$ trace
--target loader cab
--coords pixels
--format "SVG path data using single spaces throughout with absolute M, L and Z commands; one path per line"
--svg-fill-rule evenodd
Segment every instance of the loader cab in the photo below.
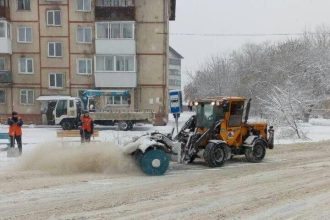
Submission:
M 215 129 L 219 136 L 219 138 L 225 141 L 230 145 L 240 146 L 242 143 L 242 136 L 246 133 L 244 126 L 243 117 L 245 110 L 245 99 L 240 97 L 219 97 L 215 98 L 209 98 L 202 100 L 195 101 L 196 111 L 196 125 L 198 129 L 198 132 L 202 133 L 209 129 Z
M 70 98 L 56 100 L 58 101 L 57 102 L 53 113 L 55 120 L 55 124 L 60 125 L 67 127 L 66 129 L 71 129 L 75 127 L 77 119 L 79 119 L 81 114 L 82 108 L 82 104 L 80 99 L 78 98 L 68 97 Z
M 218 103 L 211 101 L 202 102 L 195 102 L 196 108 L 196 114 L 197 124 L 196 124 L 198 128 L 211 128 L 216 123 L 221 120 L 223 120 L 225 115 L 225 111 L 227 111 L 226 106 L 221 105 Z

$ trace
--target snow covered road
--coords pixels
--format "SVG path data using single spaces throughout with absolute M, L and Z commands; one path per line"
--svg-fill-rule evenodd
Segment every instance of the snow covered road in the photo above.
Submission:
M 92 173 L 68 175 L 51 175 L 41 171 L 7 172 L 0 172 L 0 219 L 179 219 L 272 219 L 330 219 L 330 205 L 330 142 L 326 143 L 287 145 L 278 146 L 274 151 L 269 151 L 265 162 L 258 164 L 252 164 L 245 162 L 243 158 L 238 158 L 228 163 L 225 167 L 216 169 L 207 169 L 200 164 L 187 166 L 172 164 L 171 169 L 164 177 L 148 177 L 138 172 L 127 174 L 102 174 Z
M 65 148 L 68 147 L 69 151 L 62 154 L 74 158 L 74 146 L 79 146 L 79 139 L 71 139 L 72 143 L 62 143 L 60 139 L 56 139 L 56 132 L 59 128 L 24 127 L 24 156 L 19 159 L 8 159 L 5 152 L 0 152 L 0 219 L 153 219 L 330 219 L 330 141 L 318 142 L 314 141 L 330 139 L 330 122 L 323 120 L 315 120 L 303 127 L 310 139 L 308 143 L 297 143 L 286 145 L 277 145 L 273 151 L 267 151 L 266 159 L 260 164 L 247 163 L 243 157 L 238 157 L 228 162 L 223 168 L 210 169 L 199 162 L 192 165 L 183 165 L 171 162 L 170 169 L 165 176 L 157 177 L 146 176 L 137 169 L 129 169 L 125 173 L 120 160 L 114 162 L 118 169 L 102 171 L 102 169 L 86 169 L 92 172 L 74 169 L 73 165 L 80 165 L 94 162 L 88 160 L 88 154 L 76 154 L 79 160 L 68 164 L 62 159 L 58 170 L 68 166 L 72 168 L 60 173 L 48 172 L 47 163 L 57 151 L 53 147 L 55 142 Z M 122 144 L 130 138 L 152 130 L 171 131 L 170 127 L 153 127 L 141 125 L 131 132 L 119 132 L 114 128 L 107 129 L 101 128 L 100 136 L 96 141 L 103 143 L 110 146 L 110 142 Z M 35 163 L 40 167 L 17 169 L 17 165 L 22 164 L 29 156 L 40 148 L 50 153 L 42 163 Z M 90 156 L 104 156 L 100 159 L 107 158 L 108 152 L 99 151 Z M 0 131 L 5 130 L 6 126 L 0 126 Z M 281 141 L 287 143 L 290 139 Z

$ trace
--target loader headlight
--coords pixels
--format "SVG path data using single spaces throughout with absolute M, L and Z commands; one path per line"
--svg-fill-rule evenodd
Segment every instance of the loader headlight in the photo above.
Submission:
M 198 106 L 199 103 L 198 102 L 194 102 L 194 105 L 197 106 Z
M 211 102 L 211 105 L 214 106 L 215 104 L 215 102 Z

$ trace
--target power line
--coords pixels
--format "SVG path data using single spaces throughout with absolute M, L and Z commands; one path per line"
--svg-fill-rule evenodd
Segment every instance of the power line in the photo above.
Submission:
M 311 32 L 301 33 L 271 33 L 253 34 L 245 33 L 239 34 L 241 33 L 232 34 L 228 34 L 210 33 L 177 33 L 173 32 L 175 33 L 169 33 L 169 35 L 180 36 L 188 36 L 213 37 L 259 37 L 278 36 L 297 36 L 310 35 L 314 35 L 323 34 L 330 35 L 330 33 L 315 33 Z

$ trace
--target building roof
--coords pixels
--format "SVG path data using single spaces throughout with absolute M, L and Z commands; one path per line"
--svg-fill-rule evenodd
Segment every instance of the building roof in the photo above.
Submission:
M 180 59 L 181 59 L 185 58 L 170 46 L 169 49 L 171 53 L 172 53 Z

